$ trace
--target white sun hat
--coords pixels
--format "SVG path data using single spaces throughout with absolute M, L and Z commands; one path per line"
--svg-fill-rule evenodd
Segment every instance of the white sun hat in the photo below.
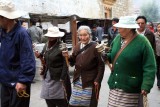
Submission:
M 24 12 L 16 9 L 14 4 L 10 1 L 4 0 L 3 1 L 1 0 L 0 3 L 0 16 L 7 17 L 5 18 L 11 19 L 15 19 L 20 17 L 24 15 L 22 14 L 26 14 L 27 13 L 22 13 Z
M 120 19 L 118 23 L 112 26 L 114 26 L 120 28 L 139 28 L 139 26 L 136 22 L 136 17 L 134 16 L 122 16 L 124 17 L 120 17 Z
M 50 37 L 63 37 L 64 36 L 64 32 L 60 32 L 58 27 L 54 26 L 53 27 L 49 27 L 48 30 L 48 31 L 45 35 L 45 36 Z

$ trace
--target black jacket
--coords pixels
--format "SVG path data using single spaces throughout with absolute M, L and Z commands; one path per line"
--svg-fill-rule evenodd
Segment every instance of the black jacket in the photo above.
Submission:
M 147 28 L 144 34 L 146 36 L 150 43 L 154 51 L 155 53 L 156 51 L 156 46 L 155 37 L 154 33 L 153 33 L 148 29 Z
M 51 78 L 51 79 L 56 80 L 60 80 L 60 79 L 64 80 L 68 74 L 68 69 L 65 59 L 62 55 L 62 53 L 60 49 L 59 48 L 60 42 L 57 42 L 53 47 L 48 50 L 49 49 L 46 49 L 48 43 L 48 41 L 45 45 L 41 54 L 43 54 L 43 55 L 46 65 L 47 69 L 46 67 L 46 71 L 49 70 Z

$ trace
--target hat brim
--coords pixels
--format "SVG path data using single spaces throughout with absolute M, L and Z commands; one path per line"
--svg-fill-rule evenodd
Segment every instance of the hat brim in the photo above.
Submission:
M 137 24 L 125 24 L 115 23 L 117 24 L 113 25 L 114 27 L 123 28 L 132 28 L 130 29 L 134 28 L 132 29 L 136 28 L 139 28 L 139 25 Z
M 50 33 L 49 32 L 47 33 L 43 36 L 50 37 L 63 37 L 64 36 L 64 32 L 54 33 L 56 34 Z
M 16 19 L 22 16 L 24 16 L 22 15 L 26 13 L 24 11 L 24 13 L 21 11 L 15 10 L 17 11 L 12 11 L 8 12 L 3 10 L 0 10 L 0 15 L 6 18 L 11 19 Z

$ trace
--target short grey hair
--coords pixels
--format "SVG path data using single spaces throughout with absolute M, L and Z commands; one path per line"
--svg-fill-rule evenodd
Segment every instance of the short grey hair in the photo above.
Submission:
M 79 37 L 79 32 L 82 30 L 86 30 L 89 34 L 91 37 L 91 30 L 89 26 L 87 26 L 83 25 L 79 27 L 77 31 Z

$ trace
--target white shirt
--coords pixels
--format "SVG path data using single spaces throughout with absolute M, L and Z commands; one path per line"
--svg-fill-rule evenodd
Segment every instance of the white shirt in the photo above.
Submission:
M 143 32 L 139 32 L 136 28 L 137 33 L 140 34 L 144 35 L 146 30 L 146 28 Z

